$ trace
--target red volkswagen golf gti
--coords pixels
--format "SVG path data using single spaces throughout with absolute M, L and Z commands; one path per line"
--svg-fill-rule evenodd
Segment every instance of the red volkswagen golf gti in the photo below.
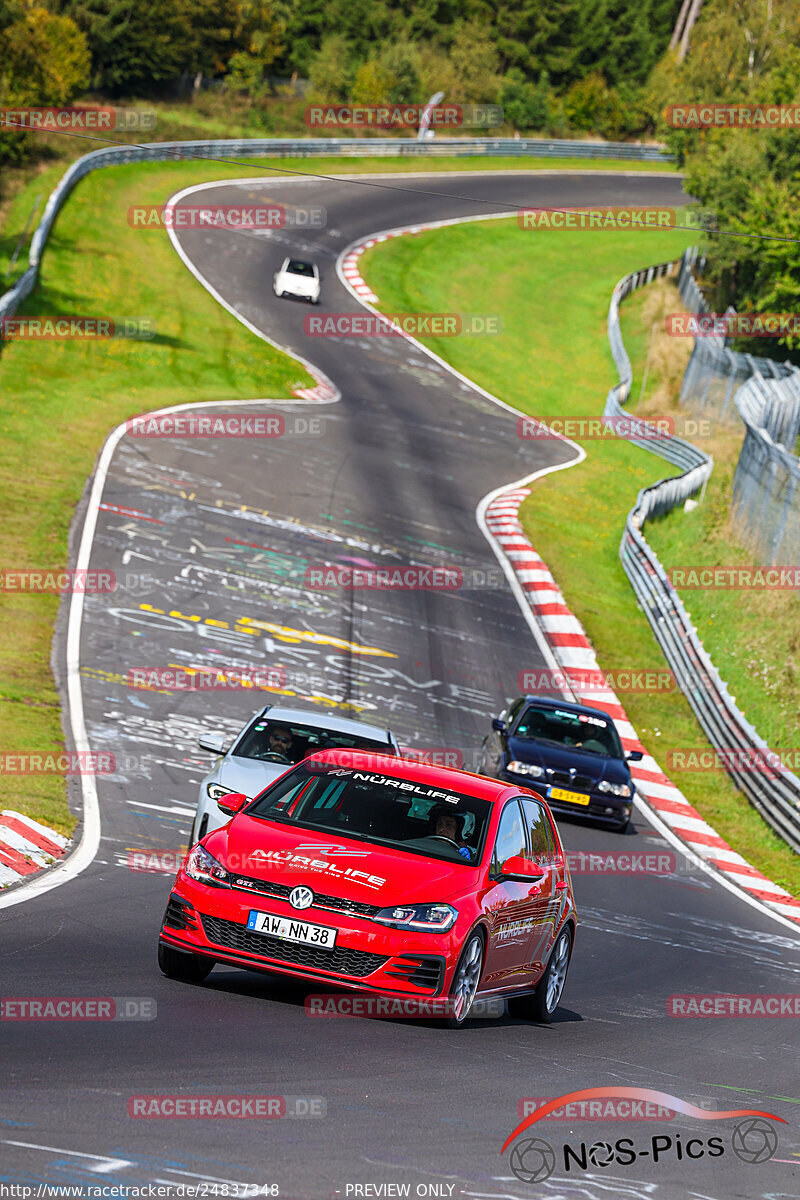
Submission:
M 314 755 L 280 777 L 253 800 L 231 793 L 218 803 L 233 818 L 193 847 L 175 879 L 160 933 L 159 966 L 169 978 L 201 982 L 216 963 L 293 976 L 311 981 L 393 997 L 442 998 L 450 1024 L 462 1025 L 477 997 L 510 997 L 513 1014 L 548 1023 L 563 992 L 575 935 L 576 917 L 570 877 L 557 830 L 545 801 L 526 789 L 463 772 L 366 752 L 334 750 Z

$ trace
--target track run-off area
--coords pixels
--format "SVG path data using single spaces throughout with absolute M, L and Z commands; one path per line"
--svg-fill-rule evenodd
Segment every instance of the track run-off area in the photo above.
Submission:
M 796 1018 L 681 1019 L 668 1015 L 668 998 L 688 994 L 795 994 L 800 960 L 800 935 L 693 866 L 638 809 L 628 837 L 560 819 L 568 851 L 674 854 L 675 871 L 642 875 L 574 874 L 579 928 L 564 999 L 551 1027 L 495 1016 L 451 1032 L 430 1021 L 311 1018 L 303 1007 L 308 985 L 217 967 L 199 987 L 169 982 L 157 970 L 155 943 L 170 884 L 168 875 L 130 869 L 131 854 L 186 846 L 201 778 L 214 760 L 196 747 L 201 730 L 234 735 L 257 706 L 249 692 L 151 692 L 129 686 L 130 671 L 145 668 L 276 668 L 284 681 L 274 696 L 387 724 L 406 747 L 458 749 L 469 769 L 491 719 L 515 693 L 518 669 L 553 664 L 475 514 L 484 498 L 502 486 L 546 477 L 581 458 L 574 443 L 518 439 L 514 413 L 403 338 L 308 338 L 306 316 L 365 311 L 341 282 L 335 266 L 346 246 L 379 230 L 532 206 L 679 205 L 687 200 L 675 175 L 535 173 L 393 176 L 391 189 L 347 181 L 250 179 L 188 189 L 178 203 L 319 205 L 327 214 L 323 229 L 173 231 L 189 287 L 206 286 L 220 300 L 219 321 L 239 320 L 316 368 L 321 388 L 297 402 L 254 401 L 218 408 L 228 414 L 281 413 L 286 433 L 277 438 L 120 437 L 105 452 L 76 519 L 90 566 L 115 571 L 118 590 L 84 597 L 80 619 L 58 623 L 55 662 L 73 737 L 116 757 L 116 772 L 93 780 L 80 848 L 62 871 L 0 899 L 1 995 L 135 998 L 146 1020 L 1 1022 L 0 1184 L 201 1187 L 210 1196 L 250 1185 L 299 1200 L 362 1196 L 654 1198 L 792 1197 L 798 1194 Z M 682 1114 L 546 1121 L 529 1130 L 559 1148 L 633 1139 L 634 1163 L 596 1153 L 585 1168 L 558 1166 L 547 1182 L 525 1184 L 500 1148 L 526 1113 L 526 1101 L 604 1086 L 638 1088 L 675 1096 L 705 1112 L 761 1108 L 784 1119 L 771 1162 L 745 1162 L 732 1148 L 733 1122 Z M 461 569 L 465 585 L 456 590 L 324 591 L 305 586 L 306 568 L 319 562 L 380 567 L 407 563 Z M 287 1116 L 270 1120 L 138 1119 L 128 1113 L 132 1095 L 286 1096 Z M 315 309 L 273 297 L 271 276 L 288 253 L 319 263 L 322 301 Z M 678 1155 L 677 1146 L 718 1136 L 723 1154 Z M 671 1143 L 655 1154 L 654 1136 Z

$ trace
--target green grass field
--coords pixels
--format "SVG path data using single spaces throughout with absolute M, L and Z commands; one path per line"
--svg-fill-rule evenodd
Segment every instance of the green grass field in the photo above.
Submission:
M 616 375 L 606 336 L 607 307 L 614 284 L 628 271 L 678 256 L 688 241 L 684 233 L 522 231 L 515 222 L 495 221 L 446 228 L 385 243 L 362 256 L 362 274 L 380 297 L 384 311 L 488 311 L 502 316 L 501 337 L 426 339 L 431 348 L 476 382 L 524 412 L 541 417 L 597 417 Z M 664 660 L 618 560 L 618 548 L 626 516 L 640 488 L 669 473 L 665 464 L 646 452 L 615 440 L 586 442 L 587 461 L 540 481 L 520 513 L 531 542 L 550 567 L 568 603 L 584 625 L 604 670 L 664 668 Z M 800 892 L 800 862 L 721 772 L 675 777 L 688 799 L 732 845 L 769 876 L 795 893 Z M 621 700 L 648 750 L 662 763 L 667 749 L 708 745 L 682 693 L 621 694 Z M 643 292 L 623 304 L 623 329 L 637 382 L 641 378 L 658 312 L 653 313 Z M 683 366 L 661 355 L 652 355 L 642 411 L 668 413 L 669 397 Z M 676 311 L 680 302 L 662 285 L 662 311 Z

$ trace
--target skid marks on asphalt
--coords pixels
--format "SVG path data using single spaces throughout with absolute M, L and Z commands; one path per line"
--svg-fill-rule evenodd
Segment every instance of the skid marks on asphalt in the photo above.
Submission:
M 755 935 L 751 929 L 705 920 L 699 921 L 692 927 L 687 926 L 687 914 L 664 912 L 665 923 L 651 920 L 631 912 L 589 907 L 583 904 L 579 907 L 581 929 L 592 929 L 605 935 L 631 938 L 679 950 L 724 957 L 731 970 L 737 957 L 751 966 L 755 963 L 766 969 L 772 968 L 776 973 L 796 976 L 800 968 L 800 939 L 776 935 Z M 794 952 L 794 961 L 786 961 L 789 950 Z

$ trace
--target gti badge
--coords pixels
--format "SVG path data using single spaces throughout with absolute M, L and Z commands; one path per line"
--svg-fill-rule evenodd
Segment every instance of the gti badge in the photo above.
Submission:
M 311 906 L 314 900 L 314 893 L 310 888 L 303 886 L 298 886 L 292 890 L 289 897 L 289 901 L 292 906 L 297 909 L 305 909 Z

